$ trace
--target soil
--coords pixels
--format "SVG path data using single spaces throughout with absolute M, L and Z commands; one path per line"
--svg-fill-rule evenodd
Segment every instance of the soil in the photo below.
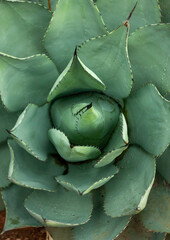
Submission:
M 0 236 L 0 240 L 46 240 L 46 233 L 44 228 L 33 228 L 29 227 L 31 228 L 26 228 L 14 230 L 8 231 L 1 235 Z M 2 230 L 4 225 L 5 217 L 5 211 L 0 211 L 0 233 Z

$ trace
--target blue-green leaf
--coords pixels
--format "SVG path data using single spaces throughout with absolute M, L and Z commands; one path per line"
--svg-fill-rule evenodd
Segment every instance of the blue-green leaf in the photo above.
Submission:
M 1 52 L 18 57 L 25 57 L 33 55 L 39 53 L 43 53 L 44 51 L 41 41 L 45 32 L 47 28 L 52 14 L 41 6 L 32 2 L 23 2 L 1 1 L 0 4 L 0 51 Z
M 10 152 L 8 146 L 6 142 L 0 144 L 0 188 L 8 187 L 7 186 L 11 183 L 10 182 L 8 178 L 8 174 L 10 159 Z
M 103 17 L 105 23 L 109 30 L 111 31 L 116 28 L 125 20 L 126 20 L 137 1 L 137 5 L 135 10 L 130 20 L 130 30 L 132 33 L 135 29 L 140 27 L 146 25 L 154 23 L 158 23 L 161 21 L 160 18 L 160 11 L 159 7 L 158 2 L 157 0 L 137 0 L 139 1 L 133 0 L 106 0 L 108 1 L 102 0 L 97 0 L 97 2 L 96 3 Z
M 0 100 L 0 143 L 4 141 L 10 136 L 7 131 L 8 128 L 8 130 L 11 129 L 13 127 L 17 119 L 21 112 L 19 112 L 13 113 L 6 110 L 1 101 L 1 98 Z
M 3 102 L 7 108 L 11 111 L 15 111 L 22 110 L 26 107 L 27 104 L 32 103 L 41 105 L 45 103 L 49 92 L 51 88 L 56 80 L 58 76 L 58 72 L 53 62 L 44 54 L 40 55 L 36 55 L 26 58 L 14 58 L 6 55 L 0 54 L 0 86 L 1 94 Z
M 50 101 L 57 97 L 65 96 L 90 91 L 97 91 L 101 92 L 105 90 L 105 86 L 103 82 L 89 69 L 83 64 L 77 56 L 76 52 L 74 56 L 71 60 L 66 68 L 58 78 L 51 90 L 48 97 L 48 101 Z
M 38 222 L 30 215 L 29 214 L 24 207 L 24 201 L 27 196 L 31 193 L 31 190 L 26 188 L 21 187 L 16 185 L 12 185 L 2 191 L 2 196 L 5 204 L 6 210 L 7 215 L 6 216 L 5 225 L 3 231 L 12 230 L 10 229 L 19 228 L 32 226 L 34 227 L 43 226 Z
M 49 136 L 50 140 L 53 144 L 55 147 L 57 151 L 61 156 L 63 158 L 67 161 L 72 162 L 76 162 L 94 159 L 98 157 L 101 153 L 99 149 L 97 147 L 89 146 L 74 146 L 72 147 L 68 139 L 64 133 L 56 129 L 50 129 L 49 132 Z
M 91 195 L 81 196 L 71 191 L 66 190 L 62 187 L 59 186 L 55 193 L 42 191 L 35 191 L 27 198 L 25 202 L 25 206 L 29 213 L 33 216 L 39 221 L 46 226 L 59 227 L 80 225 L 86 223 L 89 219 L 91 215 L 92 209 L 92 202 Z
M 138 144 L 144 149 L 152 154 L 157 155 L 162 154 L 170 142 L 170 102 L 163 98 L 158 91 L 154 85 L 149 84 L 136 91 L 126 100 L 125 107 L 126 115 L 129 129 L 129 135 L 130 143 Z
M 92 37 L 95 37 L 99 35 L 105 34 L 106 32 L 105 28 L 98 12 L 94 6 L 93 2 L 90 0 L 65 0 L 63 1 L 59 1 L 58 3 L 50 24 L 47 30 L 44 40 L 44 44 L 51 57 L 54 61 L 56 65 L 60 72 L 62 72 L 69 62 L 73 55 L 76 46 L 80 44 L 84 41 Z
M 106 89 L 105 93 L 110 96 L 116 99 L 124 98 L 128 96 L 131 90 L 132 81 L 131 76 L 131 72 L 128 58 L 127 47 L 127 40 L 128 28 L 126 24 L 122 24 L 119 28 L 108 34 L 95 38 L 88 40 L 79 47 L 78 48 L 78 55 L 81 61 L 97 75 L 102 81 L 106 85 Z
M 41 107 L 39 107 L 33 104 L 29 104 L 27 107 L 20 116 L 12 130 L 10 132 L 12 137 L 17 140 L 20 145 L 27 151 L 35 157 L 39 159 L 40 160 L 44 161 L 46 160 L 48 155 L 51 151 L 51 147 L 52 147 L 48 138 L 48 130 L 50 129 L 51 125 L 48 112 L 49 108 L 49 105 L 47 104 Z
M 134 146 L 131 146 L 124 156 L 122 160 L 118 164 L 119 169 L 120 167 L 119 173 L 105 185 L 105 202 L 104 206 L 106 214 L 113 217 L 118 217 L 122 216 L 135 214 L 143 210 L 146 205 L 147 199 L 153 183 L 155 175 L 155 162 L 152 156 L 142 150 L 138 147 Z
M 163 96 L 170 90 L 170 83 L 169 79 L 170 73 L 170 53 L 166 50 L 170 48 L 170 24 L 158 24 L 156 25 L 146 26 L 137 30 L 132 34 L 130 35 L 129 40 L 129 46 L 128 44 L 130 62 L 131 62 L 134 79 L 133 90 L 137 89 L 149 83 L 153 83 L 158 89 Z
M 60 239 L 63 240 L 76 240 L 74 239 L 73 238 L 73 232 L 71 227 L 46 227 L 47 232 L 49 233 L 53 240 L 57 239 L 60 240 Z
M 170 184 L 170 145 L 165 151 L 157 160 L 157 169 L 160 174 L 164 177 L 169 184 Z
M 112 218 L 106 215 L 103 210 L 103 196 L 101 192 L 100 191 L 96 191 L 95 193 L 94 191 L 94 207 L 93 211 L 92 216 L 89 222 L 81 226 L 78 226 L 74 228 L 74 239 L 77 240 L 108 240 L 115 239 L 116 236 L 125 228 L 128 223 L 130 218 L 129 216 L 116 218 Z
M 69 190 L 73 190 L 80 194 L 84 195 L 95 189 L 100 187 L 110 180 L 118 172 L 118 168 L 113 165 L 109 165 L 105 167 L 101 168 L 94 168 L 93 166 L 94 162 L 89 162 L 91 163 L 77 164 L 75 165 L 69 164 L 68 173 L 67 175 L 64 175 L 56 177 L 57 182 L 59 183 Z
M 168 0 L 159 0 L 159 2 L 161 10 L 161 21 L 165 23 L 170 23 L 170 13 L 169 15 L 170 11 L 170 1 Z
M 156 183 L 152 190 L 150 195 L 148 201 L 146 208 L 139 214 L 139 216 L 143 224 L 146 228 L 155 232 L 162 232 L 170 233 L 170 193 L 169 186 L 166 186 L 160 185 Z
M 5 209 L 5 206 L 2 198 L 1 191 L 0 192 L 0 211 Z
M 55 181 L 54 177 L 60 175 L 64 172 L 65 168 L 64 166 L 60 166 L 57 162 L 53 157 L 49 157 L 46 162 L 39 161 L 31 155 L 29 154 L 23 149 L 13 140 L 9 140 L 9 144 L 11 155 L 11 159 L 9 171 L 9 176 L 8 176 L 11 181 L 19 185 L 30 188 L 51 191 L 55 191 L 57 187 L 56 181 Z
M 102 155 L 95 165 L 96 168 L 105 166 L 114 161 L 121 153 L 127 149 L 128 145 L 128 133 L 126 120 L 122 112 L 119 117 L 119 120 L 117 125 L 113 133 L 106 146 L 103 150 Z
M 137 214 L 131 221 L 127 228 L 122 232 L 116 240 L 165 240 L 166 233 L 154 233 L 150 231 L 147 230 L 141 223 L 140 219 L 136 216 L 138 216 Z

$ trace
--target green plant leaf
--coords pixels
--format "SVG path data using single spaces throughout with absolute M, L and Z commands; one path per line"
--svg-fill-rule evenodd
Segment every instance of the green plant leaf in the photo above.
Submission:
M 24 207 L 24 201 L 27 196 L 31 193 L 31 190 L 26 188 L 25 188 L 12 184 L 12 185 L 2 191 L 2 195 L 6 208 L 6 216 L 5 225 L 3 231 L 12 230 L 10 229 L 18 228 L 27 227 L 31 226 L 34 227 L 43 226 L 38 222 L 30 215 L 29 214 Z
M 38 104 L 40 105 L 45 103 L 49 92 L 54 83 L 59 75 L 57 70 L 53 62 L 44 54 L 40 55 L 36 55 L 26 58 L 14 58 L 6 55 L 0 54 L 0 82 L 1 96 L 4 104 L 10 111 L 14 111 L 23 110 L 29 102 L 30 103 Z
M 19 185 L 30 188 L 51 191 L 55 191 L 57 187 L 56 181 L 55 181 L 54 177 L 60 175 L 64 172 L 65 168 L 64 166 L 61 166 L 55 162 L 55 159 L 51 157 L 48 158 L 46 162 L 39 161 L 29 154 L 23 149 L 13 140 L 9 140 L 9 144 L 11 155 L 11 159 L 9 171 L 9 175 L 8 176 L 11 181 Z
M 170 145 L 165 151 L 157 160 L 157 169 L 160 174 L 164 177 L 169 184 L 170 184 Z
M 4 210 L 5 208 L 5 206 L 2 198 L 1 191 L 0 192 L 0 211 Z
M 58 240 L 56 239 L 61 240 L 59 239 L 64 240 L 76 240 L 74 239 L 73 238 L 73 232 L 71 227 L 46 227 L 47 232 L 49 233 L 53 240 Z
M 90 162 L 90 163 L 79 164 L 73 165 L 74 164 L 69 164 L 68 169 L 68 173 L 67 175 L 63 175 L 56 177 L 57 182 L 67 189 L 75 191 L 80 194 L 84 195 L 95 189 L 100 187 L 110 180 L 118 172 L 118 168 L 112 165 L 109 165 L 101 169 L 102 168 L 94 168 L 93 166 L 94 162 Z
M 128 58 L 127 47 L 127 40 L 128 28 L 123 23 L 119 28 L 108 34 L 95 38 L 88 40 L 79 47 L 78 48 L 78 55 L 81 61 L 96 74 L 102 81 L 106 85 L 106 89 L 105 93 L 113 98 L 118 99 L 124 98 L 128 96 L 131 90 L 132 81 L 131 76 L 131 72 Z
M 128 145 L 128 133 L 126 120 L 122 112 L 119 117 L 119 120 L 117 125 L 108 143 L 104 149 L 103 148 L 102 154 L 99 161 L 97 161 L 97 163 L 95 165 L 96 168 L 105 166 L 114 161 L 121 153 L 127 149 Z
M 1 52 L 18 57 L 25 57 L 44 52 L 44 50 L 42 46 L 41 41 L 45 32 L 47 28 L 52 14 L 41 6 L 37 4 L 29 2 L 19 2 L 1 1 L 0 4 L 0 51 Z
M 17 140 L 20 145 L 27 151 L 35 157 L 40 160 L 44 161 L 46 160 L 48 155 L 51 151 L 52 150 L 50 142 L 48 138 L 48 130 L 50 129 L 51 125 L 48 112 L 49 105 L 47 104 L 41 107 L 39 107 L 33 104 L 29 104 L 20 116 L 12 130 L 10 132 L 12 137 Z
M 5 108 L 1 101 L 1 98 L 0 100 L 0 143 L 4 141 L 10 136 L 7 131 L 8 128 L 8 130 L 11 129 L 13 127 L 17 119 L 21 112 L 12 113 L 8 111 Z
M 9 179 L 8 178 L 8 172 L 10 160 L 10 152 L 8 146 L 6 142 L 0 144 L 0 188 L 2 188 L 7 187 L 10 183 Z
M 50 24 L 47 30 L 44 40 L 44 45 L 60 72 L 64 70 L 67 65 L 72 57 L 76 46 L 80 44 L 84 41 L 92 37 L 95 37 L 99 35 L 105 34 L 106 32 L 105 28 L 98 12 L 94 6 L 93 2 L 90 0 L 67 0 L 63 1 L 59 1 L 58 3 Z
M 72 226 L 78 225 L 86 223 L 89 219 L 91 215 L 92 209 L 92 200 L 91 195 L 81 196 L 71 191 L 66 190 L 62 187 L 60 185 L 55 193 L 42 191 L 35 191 L 27 198 L 25 202 L 25 206 L 29 213 L 33 216 L 45 226 L 57 227 Z
M 113 179 L 108 182 L 110 183 L 105 184 L 105 202 L 104 206 L 106 214 L 112 217 L 118 217 L 122 216 L 135 214 L 143 210 L 146 205 L 147 199 L 153 183 L 155 175 L 155 162 L 152 156 L 148 154 L 136 146 L 131 146 L 123 158 L 118 164 L 119 169 L 120 168 L 119 172 Z
M 108 1 L 102 0 L 97 0 L 97 2 L 96 3 L 103 17 L 105 23 L 110 31 L 111 31 L 119 26 L 122 22 L 126 20 L 137 1 L 137 5 L 135 10 L 130 20 L 130 32 L 136 31 L 135 30 L 135 29 L 140 27 L 146 25 L 154 23 L 158 23 L 161 21 L 160 18 L 160 11 L 159 7 L 158 2 L 157 0 L 137 0 L 139 1 L 133 0 L 106 0 Z
M 144 226 L 148 229 L 157 232 L 162 232 L 170 233 L 170 191 L 168 186 L 158 185 L 156 183 L 154 187 L 153 187 L 149 197 L 148 202 L 146 207 L 139 215 L 140 218 Z
M 129 56 L 132 67 L 134 77 L 134 81 L 133 88 L 135 90 L 148 83 L 153 83 L 158 89 L 163 96 L 170 90 L 170 83 L 169 79 L 170 73 L 170 55 L 167 51 L 170 47 L 170 40 L 169 42 L 170 34 L 170 24 L 158 24 L 144 27 L 137 30 L 134 33 L 130 35 L 129 40 Z
M 161 10 L 161 21 L 165 23 L 170 23 L 170 13 L 169 15 L 170 9 L 170 1 L 168 0 L 159 0 L 159 2 Z
M 112 99 L 105 95 L 94 92 L 89 92 L 87 93 L 71 95 L 70 96 L 57 99 L 52 105 L 51 110 L 51 117 L 54 127 L 65 133 L 69 140 L 72 145 L 79 146 L 95 146 L 103 149 L 111 137 L 112 133 L 116 126 L 119 119 L 120 109 L 118 104 Z
M 129 135 L 130 143 L 138 144 L 144 149 L 152 154 L 156 155 L 160 155 L 166 149 L 170 142 L 170 102 L 163 98 L 158 91 L 154 85 L 149 84 L 136 91 L 126 100 L 125 104 L 126 114 L 129 130 Z
M 64 133 L 56 129 L 50 129 L 49 132 L 49 138 L 55 147 L 57 151 L 61 156 L 63 158 L 67 161 L 72 162 L 76 162 L 94 159 L 98 157 L 101 153 L 99 149 L 95 147 L 91 146 L 74 146 L 72 147 L 68 139 Z
M 141 223 L 139 219 L 136 215 L 132 220 L 128 226 L 119 236 L 116 240 L 165 240 L 166 233 L 154 233 L 147 230 Z
M 94 207 L 93 211 L 92 216 L 89 222 L 81 226 L 78 226 L 74 228 L 74 239 L 77 240 L 108 240 L 115 239 L 116 236 L 125 228 L 128 223 L 130 218 L 129 216 L 117 218 L 112 218 L 106 215 L 103 210 L 103 195 L 101 191 L 98 190 L 92 193 L 94 193 Z
M 101 92 L 105 90 L 105 86 L 101 80 L 89 69 L 84 65 L 83 64 L 77 56 L 76 52 L 74 56 L 71 60 L 66 68 L 58 78 L 51 90 L 48 97 L 48 101 L 50 101 L 57 97 L 65 96 L 90 91 L 97 91 Z

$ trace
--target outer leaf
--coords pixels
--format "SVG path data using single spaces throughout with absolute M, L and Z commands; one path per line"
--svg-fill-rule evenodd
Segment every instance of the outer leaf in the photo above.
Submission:
M 22 59 L 14 58 L 0 54 L 0 86 L 2 99 L 7 108 L 11 111 L 15 111 L 22 110 L 29 103 L 41 104 L 45 103 L 48 94 L 51 88 L 58 76 L 58 72 L 53 62 L 48 59 L 46 55 L 38 55 L 32 56 L 28 58 Z
M 151 156 L 139 148 L 132 145 L 122 159 L 118 164 L 120 170 L 118 174 L 114 178 L 114 179 L 109 181 L 105 186 L 106 190 L 105 197 L 105 203 L 104 205 L 106 213 L 110 216 L 114 217 L 118 217 L 122 216 L 135 214 L 144 209 L 146 205 L 147 199 L 153 183 L 155 175 L 155 162 L 152 156 Z
M 129 130 L 129 134 L 130 142 L 138 144 L 144 148 L 144 149 L 152 154 L 157 155 L 161 154 L 166 148 L 169 144 L 170 140 L 170 102 L 163 98 L 159 93 L 157 89 L 153 85 L 149 84 L 135 92 L 128 98 L 125 104 L 127 118 Z
M 136 0 L 106 0 L 108 1 L 102 0 L 97 0 L 97 5 L 109 30 L 111 31 L 119 26 L 122 22 L 122 21 L 126 20 L 136 2 Z M 157 23 L 161 21 L 160 18 L 160 12 L 157 0 L 138 0 L 136 8 L 130 20 L 130 30 L 132 33 L 135 29 L 148 24 Z
M 74 228 L 74 239 L 77 240 L 108 240 L 115 239 L 116 236 L 125 228 L 128 223 L 130 218 L 129 216 L 125 217 L 116 218 L 112 218 L 106 215 L 103 211 L 103 196 L 99 191 L 95 191 L 97 192 L 94 192 L 94 207 L 95 205 L 93 212 L 92 217 L 89 222 L 84 225 L 80 226 Z
M 93 163 L 91 162 L 89 163 L 79 164 L 73 165 L 69 164 L 68 174 L 66 175 L 56 177 L 57 182 L 59 183 L 69 190 L 73 190 L 82 195 L 86 194 L 95 189 L 100 187 L 110 180 L 118 172 L 118 168 L 112 165 L 107 166 L 101 169 L 102 168 L 97 169 L 93 167 Z
M 170 145 L 163 154 L 162 156 L 157 159 L 157 168 L 159 172 L 166 180 L 170 185 Z
M 8 146 L 6 142 L 0 144 L 0 188 L 2 188 L 7 187 L 10 183 L 10 181 L 8 179 L 8 172 L 10 160 L 10 154 Z
M 117 125 L 108 143 L 104 149 L 101 156 L 99 161 L 95 164 L 95 167 L 102 167 L 114 161 L 123 151 L 127 149 L 128 140 L 127 125 L 126 120 L 122 112 L 119 117 L 119 120 Z
M 32 215 L 39 221 L 47 226 L 57 227 L 66 226 L 73 226 L 83 224 L 89 220 L 92 210 L 92 201 L 90 195 L 82 196 L 70 191 L 68 191 L 63 188 L 59 186 L 57 192 L 53 193 L 41 191 L 35 191 L 29 196 L 25 202 L 26 209 L 28 210 L 31 215 Z
M 50 143 L 48 139 L 48 131 L 51 126 L 50 119 L 49 120 L 48 110 L 49 106 L 47 104 L 42 107 L 39 107 L 35 105 L 31 104 L 30 103 L 20 116 L 17 121 L 15 126 L 14 127 L 10 132 L 13 138 L 15 138 L 24 149 L 34 156 L 40 160 L 44 161 L 46 160 L 48 155 L 51 151 L 51 147 Z
M 2 198 L 1 191 L 0 194 L 0 211 L 3 210 L 4 210 L 5 206 Z
M 57 151 L 61 156 L 63 158 L 67 161 L 72 162 L 76 162 L 94 159 L 98 157 L 101 153 L 99 149 L 95 147 L 91 146 L 76 146 L 72 147 L 68 139 L 64 133 L 56 129 L 50 129 L 49 132 L 49 136 L 50 140 L 53 144 L 55 147 Z
M 65 227 L 65 228 L 63 227 L 59 228 L 55 227 L 57 228 L 51 227 L 47 227 L 46 229 L 48 232 L 48 234 L 49 232 L 51 237 L 52 235 L 52 239 L 50 238 L 49 240 L 58 240 L 56 239 L 61 240 L 59 239 L 64 240 L 75 240 L 71 237 L 73 237 L 72 234 L 73 236 L 72 228 L 70 227 Z
M 119 28 L 112 32 L 107 35 L 104 35 L 100 37 L 88 40 L 82 45 L 78 49 L 78 55 L 83 63 L 95 73 L 103 82 L 106 86 L 106 94 L 114 98 L 118 99 L 127 97 L 130 93 L 132 80 L 131 79 L 131 73 L 129 64 L 128 60 L 127 47 L 127 34 L 128 28 L 123 23 Z
M 20 113 L 21 112 L 12 113 L 6 110 L 3 105 L 0 99 L 0 143 L 6 140 L 9 136 L 9 135 L 6 130 L 7 129 L 11 129 L 14 125 Z
M 11 154 L 11 160 L 9 172 L 9 179 L 13 182 L 19 185 L 26 187 L 43 190 L 51 191 L 55 191 L 57 187 L 56 181 L 55 181 L 54 177 L 57 175 L 61 175 L 64 171 L 65 170 L 64 166 L 61 166 L 55 162 L 55 158 L 49 157 L 47 161 L 43 162 L 39 161 L 29 154 L 24 150 L 16 143 L 13 141 L 9 141 L 9 145 Z
M 56 97 L 67 96 L 78 93 L 90 91 L 103 91 L 105 90 L 105 86 L 99 78 L 89 69 L 83 64 L 77 56 L 76 52 L 74 56 L 71 60 L 66 68 L 58 78 L 51 90 L 48 97 L 48 101 L 50 101 Z
M 161 21 L 165 23 L 170 23 L 170 13 L 169 15 L 170 9 L 170 1 L 168 0 L 159 0 L 160 5 L 161 9 Z
M 4 229 L 4 231 L 11 230 L 11 229 L 24 227 L 35 226 L 33 227 L 41 226 L 41 224 L 34 219 L 26 210 L 23 205 L 25 199 L 31 191 L 30 189 L 20 187 L 20 186 L 15 185 L 11 185 L 11 186 L 7 188 L 2 191 L 2 196 L 5 203 L 6 209 L 6 219 Z
M 153 188 L 149 197 L 147 205 L 145 209 L 139 215 L 142 222 L 146 228 L 156 232 L 165 232 L 170 233 L 170 191 L 167 185 L 167 187 L 166 187 L 159 185 Z
M 70 60 L 74 52 L 76 46 L 80 44 L 84 41 L 92 37 L 98 36 L 106 33 L 106 31 L 99 14 L 93 4 L 92 0 L 68 0 L 62 1 L 60 0 L 57 5 L 57 7 L 54 13 L 50 24 L 44 39 L 44 43 L 45 47 L 54 61 L 58 68 L 60 72 L 66 67 Z
M 136 217 L 132 219 L 132 220 L 128 226 L 119 236 L 116 240 L 165 240 L 165 233 L 154 233 L 149 231 L 145 228 L 144 227 L 141 223 L 138 217 L 136 215 Z
M 156 25 L 147 26 L 138 30 L 132 34 L 129 38 L 129 57 L 131 62 L 134 78 L 134 84 L 132 88 L 137 89 L 143 86 L 147 83 L 153 83 L 164 96 L 170 89 L 170 83 L 169 79 L 170 73 L 170 55 L 167 51 L 170 47 L 170 40 L 169 42 L 170 34 L 170 24 L 160 24 Z
M 43 36 L 46 30 L 50 20 L 51 16 L 50 12 L 49 12 L 41 6 L 37 4 L 29 2 L 19 2 L 1 1 L 0 4 L 0 51 L 1 52 L 18 57 L 25 57 L 39 53 L 44 52 L 41 42 Z

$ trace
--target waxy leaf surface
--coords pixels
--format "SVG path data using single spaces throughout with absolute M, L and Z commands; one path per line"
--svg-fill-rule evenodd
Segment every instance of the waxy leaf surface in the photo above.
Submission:
M 137 1 L 137 5 L 135 10 L 130 20 L 130 32 L 136 31 L 135 30 L 135 29 L 140 27 L 146 25 L 154 23 L 158 23 L 161 21 L 160 18 L 160 11 L 159 7 L 158 2 L 157 0 L 137 0 L 139 1 L 133 0 L 106 0 L 108 1 L 102 0 L 97 0 L 96 3 L 103 17 L 104 21 L 106 25 L 110 31 L 117 28 L 121 23 L 127 19 L 129 15 L 136 3 Z
M 110 96 L 116 99 L 124 98 L 128 96 L 131 90 L 132 79 L 131 78 L 131 72 L 129 63 L 128 59 L 127 46 L 127 35 L 128 30 L 125 25 L 121 25 L 119 28 L 108 34 L 97 38 L 93 38 L 83 43 L 78 49 L 78 55 L 81 61 L 97 75 L 105 85 L 106 89 L 105 93 Z
M 63 173 L 65 169 L 64 166 L 60 166 L 55 160 L 54 158 L 50 157 L 45 162 L 39 161 L 27 152 L 22 148 L 13 140 L 9 140 L 9 144 L 11 155 L 11 159 L 9 171 L 9 179 L 13 182 L 19 185 L 30 188 L 50 191 L 54 191 L 57 189 L 57 185 L 55 180 L 54 177 Z
M 0 4 L 0 52 L 1 52 L 17 57 L 25 57 L 33 55 L 39 53 L 43 53 L 44 51 L 43 47 L 41 43 L 44 34 L 48 26 L 51 17 L 51 13 L 46 9 L 39 5 L 32 2 L 23 2 L 1 1 Z
M 43 191 L 35 191 L 29 196 L 25 202 L 26 209 L 28 210 L 30 214 L 34 216 L 39 221 L 47 226 L 57 227 L 72 226 L 83 224 L 88 221 L 91 215 L 92 209 L 92 202 L 91 195 L 81 196 L 71 191 L 66 190 L 62 187 L 59 186 L 56 192 L 52 193 Z
M 54 83 L 59 75 L 57 70 L 53 62 L 44 54 L 40 55 L 36 55 L 31 57 L 22 59 L 14 58 L 4 55 L 0 54 L 0 86 L 2 99 L 5 105 L 10 111 L 15 111 L 22 110 L 28 105 L 26 104 L 32 103 L 40 105 L 45 103 L 49 92 Z
M 134 78 L 133 90 L 137 89 L 149 83 L 153 83 L 158 89 L 163 96 L 170 91 L 170 83 L 169 79 L 170 73 L 170 52 L 166 49 L 170 49 L 170 24 L 155 24 L 157 25 L 146 26 L 142 28 L 137 30 L 132 34 L 130 34 L 128 47 L 129 51 L 129 56 L 132 67 Z
M 155 162 L 152 156 L 148 154 L 139 148 L 135 146 L 131 146 L 123 157 L 123 158 L 118 164 L 119 169 L 120 167 L 119 173 L 105 185 L 105 201 L 104 206 L 106 214 L 112 217 L 118 217 L 122 216 L 135 214 L 142 210 L 146 205 L 147 199 L 153 183 L 155 175 Z
M 105 28 L 99 14 L 91 0 L 63 0 L 65 1 L 60 0 L 57 5 L 56 9 L 53 15 L 51 22 L 45 35 L 44 41 L 44 45 L 50 55 L 50 56 L 55 63 L 60 72 L 62 72 L 69 62 L 73 55 L 76 46 L 80 44 L 84 41 L 92 37 L 95 37 L 106 33 Z
M 48 138 L 48 130 L 50 129 L 51 125 L 49 117 L 49 112 L 48 114 L 49 107 L 47 104 L 41 107 L 39 107 L 33 104 L 29 104 L 27 107 L 19 117 L 15 125 L 11 131 L 10 132 L 12 137 L 17 140 L 20 145 L 27 151 L 35 157 L 39 159 L 40 160 L 44 161 L 46 160 L 48 155 L 52 150 L 52 146 Z
M 21 187 L 13 184 L 12 185 L 2 191 L 2 196 L 6 207 L 6 211 L 7 213 L 6 218 L 5 225 L 3 230 L 5 231 L 10 230 L 16 228 L 31 227 L 29 226 L 36 227 L 43 226 L 35 220 L 27 211 L 24 207 L 24 201 L 27 196 L 32 192 L 30 189 Z
M 163 98 L 158 91 L 154 85 L 149 84 L 134 92 L 126 101 L 125 106 L 126 116 L 128 124 L 129 135 L 130 143 L 138 144 L 144 149 L 152 154 L 157 155 L 161 155 L 170 143 L 170 102 Z

